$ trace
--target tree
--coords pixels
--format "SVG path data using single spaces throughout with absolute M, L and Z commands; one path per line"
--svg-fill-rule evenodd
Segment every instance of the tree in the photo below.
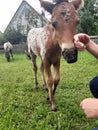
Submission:
M 0 45 L 1 45 L 6 42 L 6 38 L 4 38 L 3 33 L 0 33 Z
M 13 44 L 17 44 L 21 43 L 26 42 L 26 36 L 25 36 L 18 31 L 17 31 L 14 29 L 9 29 L 5 31 L 4 34 L 5 40 L 6 38 L 8 42 L 9 41 Z
M 80 17 L 81 15 L 80 19 L 80 23 L 78 27 L 78 32 L 81 32 L 86 33 L 90 35 L 94 35 L 98 34 L 98 16 L 96 15 L 95 14 L 94 4 L 94 0 L 85 0 L 85 4 L 83 9 L 81 10 L 80 11 Z

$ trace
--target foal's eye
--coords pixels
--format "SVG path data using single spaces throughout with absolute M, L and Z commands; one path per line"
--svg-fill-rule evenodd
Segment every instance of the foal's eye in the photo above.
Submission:
M 53 22 L 52 25 L 54 28 L 57 28 L 57 22 Z
M 67 14 L 64 12 L 60 13 L 64 16 Z

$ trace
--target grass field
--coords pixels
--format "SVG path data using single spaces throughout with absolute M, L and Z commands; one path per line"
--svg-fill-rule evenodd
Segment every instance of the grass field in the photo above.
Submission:
M 87 52 L 86 51 L 84 52 L 80 52 L 78 58 L 78 62 L 77 62 L 73 64 L 67 64 L 63 59 L 62 57 L 61 62 L 61 79 L 56 92 L 55 97 L 58 110 L 57 112 L 52 112 L 51 109 L 50 104 L 46 101 L 47 93 L 43 90 L 40 70 L 38 71 L 39 89 L 37 90 L 34 89 L 33 81 L 33 77 L 32 64 L 30 60 L 27 60 L 26 56 L 23 54 L 14 54 L 14 61 L 8 63 L 5 59 L 3 54 L 0 54 L 0 130 L 90 130 L 95 127 L 98 127 L 98 120 L 95 120 L 87 119 L 83 112 L 80 108 L 79 105 L 81 101 L 85 98 L 89 97 L 93 97 L 92 96 L 89 90 L 89 82 L 94 76 L 98 75 L 98 61 L 91 55 Z M 40 66 L 40 59 L 37 59 L 38 66 Z

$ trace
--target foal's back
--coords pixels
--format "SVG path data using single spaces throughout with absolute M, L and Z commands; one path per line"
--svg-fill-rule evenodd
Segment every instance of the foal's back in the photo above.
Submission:
M 53 39 L 53 35 L 54 31 L 51 25 L 51 24 L 47 25 L 45 27 L 41 28 L 34 28 L 29 31 L 27 39 L 28 45 L 28 50 L 29 54 L 31 49 L 32 51 L 35 55 L 36 55 L 41 57 L 42 59 L 45 58 L 46 53 L 50 50 L 54 48 L 55 45 Z

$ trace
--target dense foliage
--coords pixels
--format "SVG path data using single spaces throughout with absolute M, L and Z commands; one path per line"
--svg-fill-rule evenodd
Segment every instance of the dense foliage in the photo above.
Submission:
M 81 11 L 80 9 L 80 23 L 78 28 L 78 32 L 81 32 L 86 33 L 90 35 L 97 35 L 98 33 L 98 13 L 97 15 L 94 7 L 94 2 L 96 1 L 92 0 L 85 0 L 84 3 L 85 1 L 84 7 Z
M 1 34 L 0 39 L 0 44 L 2 44 L 7 41 L 11 42 L 13 44 L 17 44 L 21 43 L 26 42 L 26 36 L 20 33 L 20 32 L 13 29 L 10 29 L 6 31 L 5 30 L 4 34 Z
M 0 33 L 0 44 L 2 44 L 6 42 L 7 41 L 6 38 L 5 38 L 3 33 Z

